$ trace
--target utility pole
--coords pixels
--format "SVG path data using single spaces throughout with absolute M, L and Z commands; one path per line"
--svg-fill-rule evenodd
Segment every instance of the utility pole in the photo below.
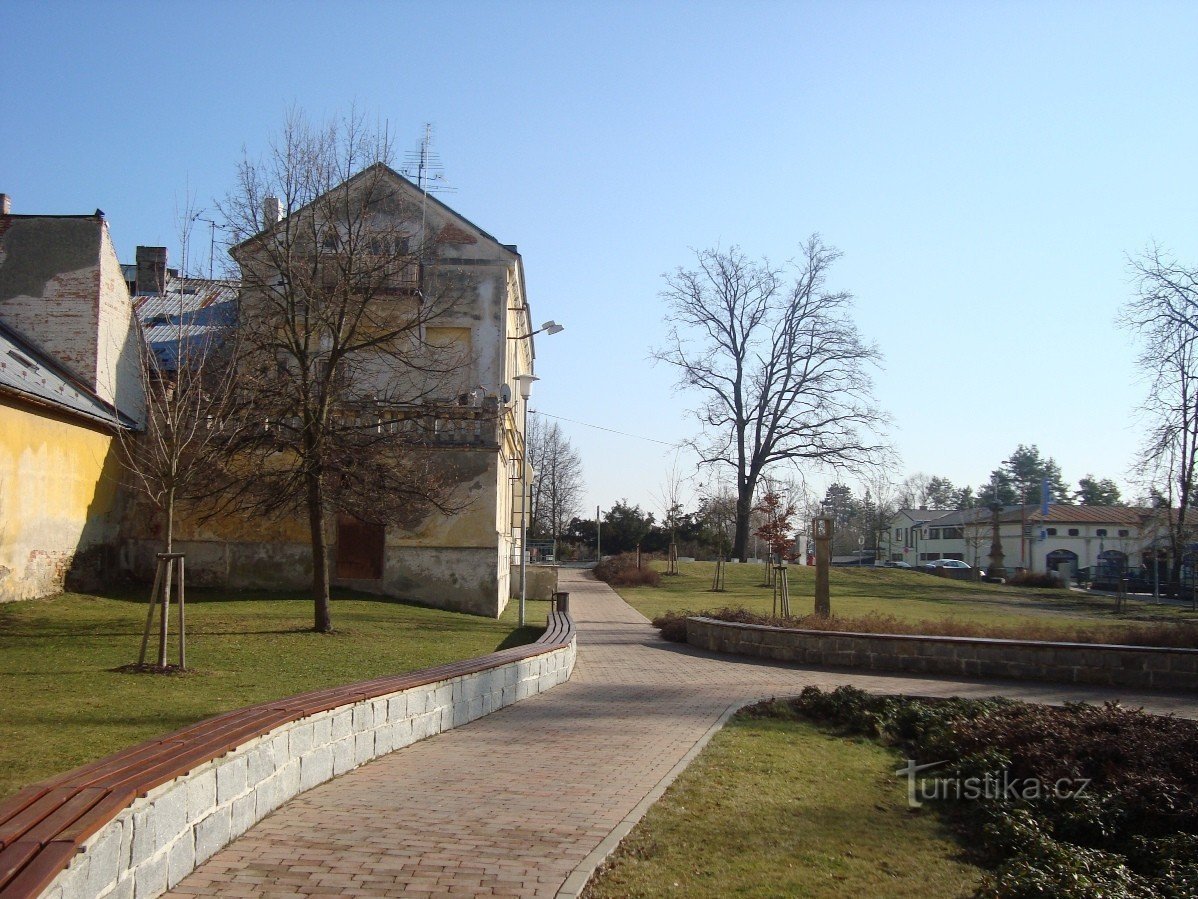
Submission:
M 597 504 L 596 511 L 596 563 L 602 562 L 601 545 L 601 527 L 600 508 Z

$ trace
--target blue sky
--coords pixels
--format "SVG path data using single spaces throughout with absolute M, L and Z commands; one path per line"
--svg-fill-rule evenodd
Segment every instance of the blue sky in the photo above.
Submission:
M 813 230 L 844 252 L 831 283 L 857 295 L 857 322 L 886 356 L 876 395 L 893 417 L 903 472 L 924 471 L 976 486 L 1018 443 L 1037 444 L 1072 482 L 1088 472 L 1127 483 L 1138 439 L 1134 412 L 1142 397 L 1129 336 L 1114 329 L 1114 315 L 1130 293 L 1124 258 L 1155 239 L 1198 266 L 1196 131 L 1198 5 L 1190 3 L 146 3 L 34 3 L 0 0 L 5 51 L 0 57 L 0 186 L 21 213 L 106 212 L 123 259 L 139 244 L 167 244 L 178 261 L 175 213 L 189 191 L 201 207 L 230 188 L 240 153 L 259 153 L 293 104 L 319 119 L 356 107 L 390 127 L 402 156 L 430 121 L 452 193 L 441 198 L 523 255 L 535 318 L 563 321 L 567 331 L 539 342 L 535 409 L 667 442 L 681 441 L 695 431 L 667 370 L 647 360 L 664 333 L 661 273 L 689 262 L 692 247 L 738 244 L 751 254 L 784 261 Z M 592 506 L 625 496 L 650 508 L 675 453 L 663 445 L 562 422 L 585 462 Z

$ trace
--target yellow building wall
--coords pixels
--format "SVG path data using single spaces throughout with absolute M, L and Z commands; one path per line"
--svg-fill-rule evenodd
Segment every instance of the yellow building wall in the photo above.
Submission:
M 0 403 L 0 601 L 27 599 L 61 592 L 66 576 L 78 554 L 112 540 L 115 529 L 114 512 L 119 476 L 112 436 L 62 418 Z

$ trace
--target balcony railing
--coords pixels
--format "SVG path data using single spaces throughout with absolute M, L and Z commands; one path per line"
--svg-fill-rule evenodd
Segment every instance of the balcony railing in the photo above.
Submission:
M 360 412 L 347 416 L 348 423 L 379 434 L 401 434 L 407 442 L 432 446 L 498 448 L 501 439 L 500 420 L 497 408 L 451 405 L 415 405 Z

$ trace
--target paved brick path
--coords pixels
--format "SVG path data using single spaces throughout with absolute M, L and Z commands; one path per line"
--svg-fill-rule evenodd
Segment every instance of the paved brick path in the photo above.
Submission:
M 660 641 L 644 619 L 607 587 L 576 572 L 561 572 L 579 631 L 579 656 L 572 680 L 554 690 L 392 754 L 305 793 L 271 815 L 179 883 L 172 896 L 201 895 L 281 897 L 331 895 L 419 897 L 433 895 L 536 896 L 574 895 L 591 869 L 626 831 L 732 709 L 757 698 L 797 693 L 803 686 L 850 684 L 877 691 L 940 695 L 986 696 L 1001 693 L 1033 701 L 1102 700 L 1116 698 L 1154 710 L 1198 717 L 1198 699 L 1095 689 L 855 674 L 777 667 L 749 660 L 715 656 Z

